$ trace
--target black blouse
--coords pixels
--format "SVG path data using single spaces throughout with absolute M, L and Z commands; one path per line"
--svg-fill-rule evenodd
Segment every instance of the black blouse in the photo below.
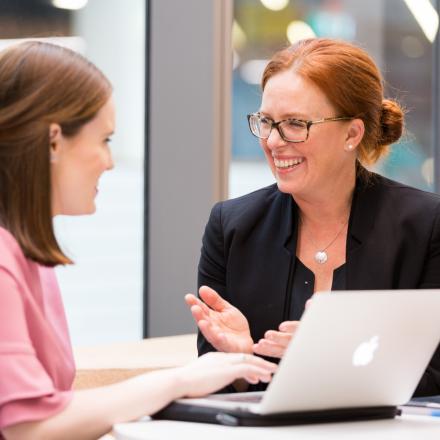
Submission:
M 310 299 L 313 294 L 314 290 L 315 279 L 314 274 L 308 267 L 304 265 L 297 256 L 296 260 L 293 283 L 293 290 L 291 299 L 289 320 L 300 320 L 301 316 L 303 313 L 307 300 Z M 334 270 L 331 290 L 346 290 L 346 264 L 343 264 Z

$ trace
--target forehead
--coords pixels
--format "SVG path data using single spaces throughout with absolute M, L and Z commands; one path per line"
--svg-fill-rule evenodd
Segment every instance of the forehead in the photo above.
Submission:
M 263 92 L 260 111 L 269 115 L 277 119 L 288 116 L 307 117 L 320 117 L 332 115 L 333 108 L 325 95 L 314 83 L 290 70 L 286 70 L 275 75 L 269 79 Z
M 81 132 L 85 134 L 91 134 L 95 133 L 97 135 L 105 134 L 109 134 L 113 132 L 115 128 L 115 109 L 113 99 L 110 97 L 107 101 L 99 110 L 94 118 L 82 127 Z
M 99 127 L 103 129 L 110 130 L 110 131 L 114 129 L 115 121 L 115 109 L 114 102 L 111 96 L 104 105 L 98 112 L 94 120 Z

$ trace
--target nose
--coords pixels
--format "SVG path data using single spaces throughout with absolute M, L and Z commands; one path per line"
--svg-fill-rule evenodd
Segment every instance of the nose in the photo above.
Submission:
M 108 154 L 106 158 L 106 170 L 108 171 L 113 169 L 114 167 L 114 163 L 112 155 L 110 151 L 108 151 Z
M 281 147 L 286 145 L 286 141 L 281 137 L 278 126 L 274 126 L 271 131 L 266 141 L 266 144 L 269 149 L 274 150 Z

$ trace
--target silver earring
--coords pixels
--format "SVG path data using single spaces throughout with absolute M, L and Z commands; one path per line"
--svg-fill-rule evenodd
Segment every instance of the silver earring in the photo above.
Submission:
M 50 156 L 50 162 L 53 163 L 57 161 L 57 157 L 56 155 L 51 153 Z

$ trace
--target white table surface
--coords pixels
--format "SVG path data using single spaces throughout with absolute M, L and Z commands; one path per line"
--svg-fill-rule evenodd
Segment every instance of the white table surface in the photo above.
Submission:
M 263 428 L 245 427 L 231 427 L 198 423 L 167 421 L 152 421 L 148 419 L 137 422 L 118 424 L 114 426 L 114 434 L 117 440 L 162 440 L 167 439 L 190 440 L 241 440 L 245 439 L 260 440 L 282 440 L 286 439 L 315 440 L 349 439 L 362 440 L 412 440 L 416 439 L 425 440 L 440 440 L 440 418 L 410 415 L 405 415 L 394 419 L 360 422 L 348 422 L 280 427 L 267 427 Z

